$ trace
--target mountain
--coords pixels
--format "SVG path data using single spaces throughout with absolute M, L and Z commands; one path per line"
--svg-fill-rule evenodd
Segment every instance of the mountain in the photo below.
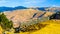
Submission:
M 46 12 L 33 9 L 26 9 L 24 10 L 15 10 L 11 12 L 5 12 L 5 14 L 7 17 L 9 19 L 15 22 L 21 22 L 30 21 L 28 20 L 33 19 L 43 17 L 47 17 L 55 13 L 53 12 L 47 12 L 49 11 Z
M 15 9 L 11 7 L 10 7 L 0 7 L 0 12 L 7 11 L 11 11 Z
M 11 12 L 4 12 L 8 19 L 12 20 L 14 22 L 21 22 L 28 21 L 31 17 L 32 19 L 32 16 L 36 13 L 40 11 L 38 10 L 30 9 L 27 9 L 23 10 L 15 10 Z
M 19 6 L 15 7 L 0 7 L 0 12 L 9 11 L 17 10 L 26 9 L 33 9 L 37 10 L 35 9 L 42 11 L 54 11 L 55 12 L 60 11 L 60 8 L 58 7 L 37 7 L 33 8 L 35 7 L 30 8 L 22 6 Z
M 60 11 L 60 7 L 36 7 L 38 8 L 34 8 L 42 11 L 46 11 L 55 12 L 59 12 Z
M 43 11 L 46 11 L 47 8 L 50 8 L 48 7 L 37 7 L 36 9 Z
M 11 11 L 21 9 L 26 9 L 28 8 L 21 6 L 16 7 L 12 8 L 14 7 L 0 7 L 0 12 L 9 11 Z
M 18 10 L 16 10 L 9 12 L 4 12 L 4 13 L 8 19 L 13 21 L 13 24 L 16 24 L 16 26 L 13 26 L 16 27 L 21 24 L 19 24 L 19 23 L 23 23 L 22 24 L 24 23 L 28 23 L 27 24 L 32 20 L 36 20 L 38 18 L 45 17 L 47 17 L 53 14 L 54 14 L 54 12 L 50 12 L 46 11 L 46 12 L 38 10 L 33 9 L 29 8 L 31 9 Z M 46 18 L 44 18 L 44 19 L 45 19 Z M 18 25 L 17 25 L 17 24 L 18 24 Z
M 51 8 L 46 8 L 46 11 L 55 12 L 59 12 L 60 11 L 60 7 L 49 7 Z
M 27 9 L 27 7 L 19 6 L 18 6 L 14 8 L 15 10 L 20 9 Z
M 36 13 L 33 15 L 33 18 L 39 18 L 44 17 L 48 17 L 55 13 L 56 12 L 45 12 L 41 11 Z

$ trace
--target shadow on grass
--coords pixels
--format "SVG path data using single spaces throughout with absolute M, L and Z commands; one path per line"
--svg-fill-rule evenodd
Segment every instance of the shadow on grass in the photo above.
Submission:
M 47 25 L 49 24 L 44 24 L 36 23 L 38 24 L 31 25 L 27 27 L 25 26 L 26 27 L 20 30 L 23 32 L 33 32 L 39 30 L 43 28 Z

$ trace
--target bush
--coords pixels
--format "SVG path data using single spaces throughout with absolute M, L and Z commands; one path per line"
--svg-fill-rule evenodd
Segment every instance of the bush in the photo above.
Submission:
M 6 15 L 3 14 L 5 13 L 0 13 L 0 24 L 4 30 L 7 30 L 11 29 L 13 25 L 12 21 L 9 21 L 6 16 Z

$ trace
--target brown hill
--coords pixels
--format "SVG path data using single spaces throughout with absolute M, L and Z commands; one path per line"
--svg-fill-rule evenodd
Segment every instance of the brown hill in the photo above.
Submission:
M 47 10 L 46 15 L 45 13 L 43 17 L 47 17 L 50 16 L 56 12 L 48 12 Z
M 22 10 L 17 10 L 10 12 L 5 12 L 5 16 L 6 15 L 8 19 L 12 20 L 14 22 L 19 22 L 28 21 L 28 19 L 32 18 L 33 14 L 37 12 L 39 12 L 39 10 L 29 9 L 26 9 Z
M 40 15 L 44 14 L 43 17 L 46 17 L 51 15 L 55 13 L 53 12 L 48 12 L 47 10 L 45 15 L 44 12 L 45 11 L 41 11 L 32 9 L 26 9 L 22 10 L 15 10 L 11 12 L 5 12 L 5 14 L 9 20 L 12 20 L 14 22 L 22 22 L 29 21 L 30 17 L 31 19 L 35 13 L 37 13 L 34 18 L 38 18 Z
M 4 13 L 9 20 L 12 20 L 15 25 L 13 26 L 17 27 L 21 24 L 20 23 L 28 21 L 32 18 L 35 13 L 37 13 L 34 18 L 36 18 L 43 14 L 44 12 L 45 11 L 41 11 L 32 9 L 25 9 L 23 10 L 15 10 L 11 12 L 4 12 Z M 53 12 L 46 12 L 46 15 L 45 13 L 43 17 L 46 17 L 53 14 Z

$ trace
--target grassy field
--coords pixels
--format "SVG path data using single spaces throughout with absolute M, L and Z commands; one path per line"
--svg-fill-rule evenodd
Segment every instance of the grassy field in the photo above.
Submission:
M 38 30 L 34 31 L 26 32 L 21 32 L 16 34 L 60 34 L 60 20 L 55 21 L 57 20 L 49 20 L 41 23 L 41 24 L 45 25 L 43 24 L 48 24 L 46 26 Z M 7 34 L 14 34 L 13 31 L 9 32 L 6 31 Z M 0 34 L 2 32 L 2 28 L 0 26 Z

